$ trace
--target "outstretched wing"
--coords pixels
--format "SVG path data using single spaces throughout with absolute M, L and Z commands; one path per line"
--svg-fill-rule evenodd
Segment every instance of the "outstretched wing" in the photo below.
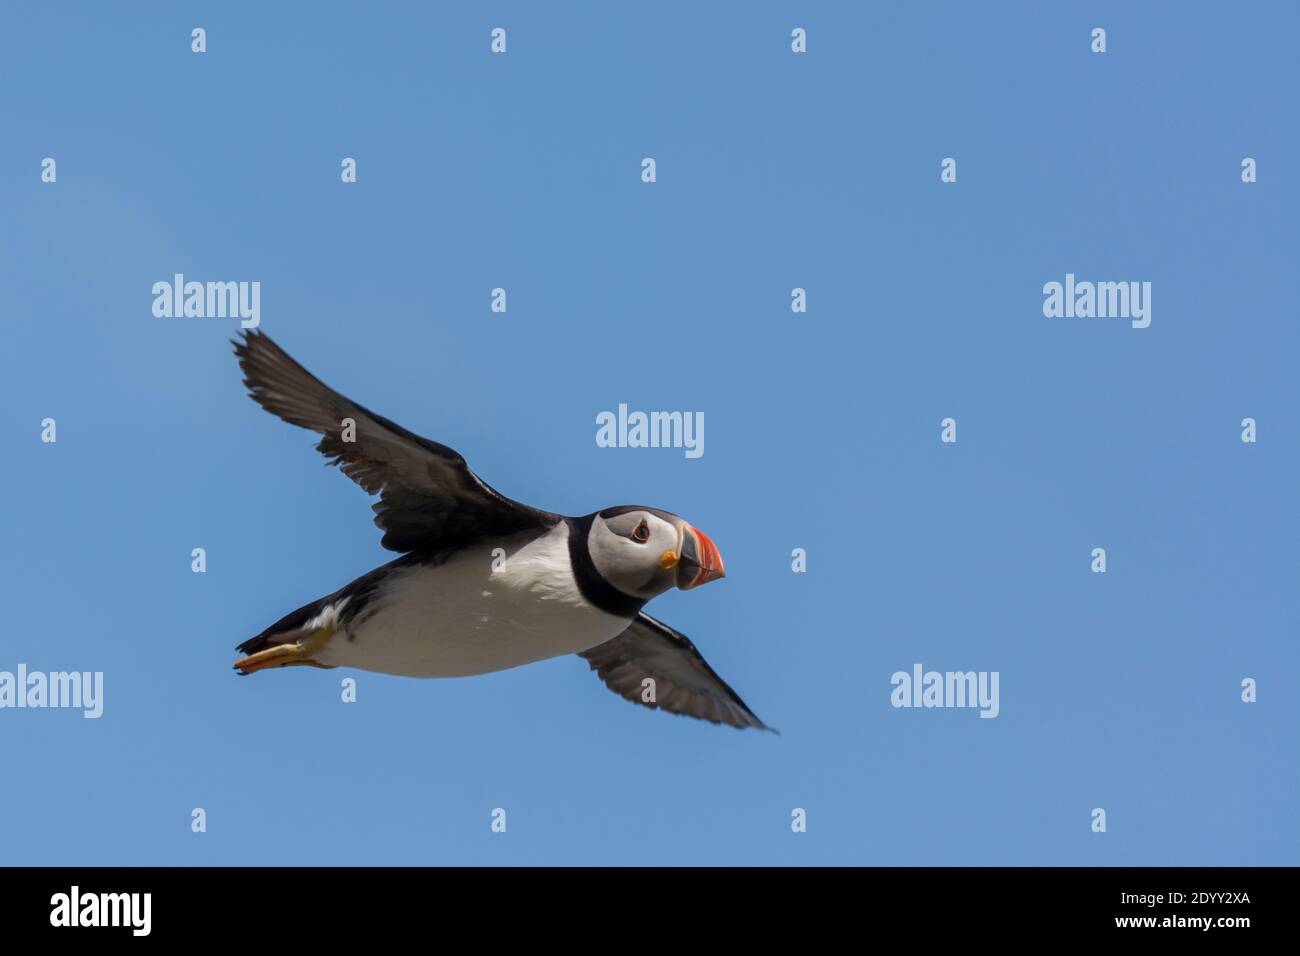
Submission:
M 265 335 L 253 329 L 234 345 L 250 396 L 264 408 L 288 422 L 324 435 L 316 448 L 369 493 L 381 495 L 373 507 L 376 524 L 384 531 L 382 546 L 398 552 L 460 545 L 482 538 L 550 527 L 560 520 L 559 516 L 523 505 L 501 495 L 475 475 L 455 450 L 417 435 L 332 390 L 308 372 Z
M 627 700 L 675 713 L 742 728 L 770 730 L 711 668 L 691 641 L 684 634 L 641 612 L 620 636 L 580 654 L 608 687 Z M 654 700 L 646 699 L 652 686 Z M 643 683 L 648 678 L 654 681 L 653 686 Z

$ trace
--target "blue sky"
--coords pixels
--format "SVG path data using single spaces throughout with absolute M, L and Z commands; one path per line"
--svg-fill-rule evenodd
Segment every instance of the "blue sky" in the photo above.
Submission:
M 104 671 L 104 714 L 0 709 L 0 864 L 1294 864 L 1298 862 L 1297 417 L 1295 7 L 1128 4 L 513 4 L 267 9 L 267 4 L 26 6 L 5 10 L 0 40 L 4 479 L 0 669 Z M 260 281 L 261 327 L 334 388 L 453 448 L 505 494 L 567 514 L 640 501 L 678 512 L 711 534 L 728 562 L 725 582 L 657 599 L 648 610 L 685 632 L 779 737 L 715 727 L 625 704 L 572 657 L 478 678 L 429 682 L 358 673 L 358 703 L 340 703 L 341 671 L 292 670 L 235 678 L 233 644 L 386 560 L 363 492 L 321 462 L 309 434 L 273 419 L 245 397 L 228 345 L 236 320 L 154 318 L 151 285 L 180 271 L 191 279 Z M 595 415 L 618 406 L 704 411 L 707 453 L 596 447 Z M 925 668 L 1000 672 L 1000 715 L 890 707 L 891 674 Z M 1152 324 L 1044 317 L 1042 286 L 1065 277 L 1152 282 Z M 506 55 L 488 53 L 494 26 L 509 31 Z M 488 311 L 491 288 L 507 288 L 507 314 Z M 940 419 L 958 420 L 957 444 L 939 442 Z M 358 183 L 339 182 L 343 156 L 357 158 Z M 808 29 L 808 54 L 790 52 L 793 27 Z M 791 313 L 791 288 L 807 288 L 808 313 Z M 942 158 L 958 159 L 958 182 L 939 182 Z M 1242 157 L 1258 160 L 1258 183 L 1240 182 Z M 489 832 L 492 808 L 507 809 L 508 833 Z M 208 53 L 190 52 L 192 27 L 207 29 Z M 1090 573 L 1092 548 L 1107 549 L 1108 573 Z M 1258 703 L 1240 701 L 1242 678 L 1258 680 Z M 1107 29 L 1107 53 L 1089 52 L 1094 26 Z M 40 182 L 42 158 L 57 159 L 57 183 Z M 207 573 L 190 572 L 192 548 L 207 549 Z M 40 442 L 43 418 L 57 419 L 57 444 Z M 793 807 L 807 809 L 807 833 L 790 832 Z M 791 573 L 793 547 L 807 549 L 808 572 Z M 1092 808 L 1107 810 L 1107 833 L 1090 832 Z M 1246 416 L 1258 421 L 1258 443 L 1239 440 Z M 207 811 L 207 833 L 190 832 L 192 808 Z M 657 183 L 639 178 L 645 156 L 656 158 Z

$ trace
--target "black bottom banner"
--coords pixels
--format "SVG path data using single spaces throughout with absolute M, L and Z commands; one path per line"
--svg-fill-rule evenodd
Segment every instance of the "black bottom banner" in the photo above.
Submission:
M 662 944 L 665 934 L 691 926 L 732 939 L 783 929 L 819 937 L 829 932 L 921 932 L 924 938 L 1004 939 L 1094 936 L 1184 942 L 1202 938 L 1220 943 L 1284 930 L 1294 869 L 1091 869 L 1055 868 L 756 869 L 88 868 L 0 868 L 0 914 L 8 939 L 73 937 L 82 944 L 118 939 L 219 942 L 284 937 L 299 943 L 365 941 L 418 934 L 437 938 L 479 930 L 496 942 L 505 934 L 545 935 L 566 927 L 593 940 L 608 939 L 606 923 L 624 939 L 644 933 L 647 947 Z

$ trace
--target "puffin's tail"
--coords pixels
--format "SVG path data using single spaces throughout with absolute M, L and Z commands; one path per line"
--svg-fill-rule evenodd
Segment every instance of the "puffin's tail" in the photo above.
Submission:
M 255 653 L 273 646 L 289 642 L 298 639 L 294 633 L 300 631 L 314 618 L 320 615 L 330 602 L 330 598 L 323 598 L 312 602 L 286 615 L 255 636 L 237 645 L 237 650 L 246 655 Z
M 273 647 L 295 642 L 301 638 L 303 632 L 299 630 L 283 631 L 273 633 L 268 630 L 239 644 L 236 649 L 243 655 L 248 656 L 256 654 Z
M 259 634 L 236 646 L 244 656 L 233 664 L 239 675 L 247 675 L 266 668 L 300 665 L 325 668 L 332 666 L 319 663 L 311 658 L 337 630 L 339 605 L 330 604 L 330 597 L 310 603 L 289 614 Z

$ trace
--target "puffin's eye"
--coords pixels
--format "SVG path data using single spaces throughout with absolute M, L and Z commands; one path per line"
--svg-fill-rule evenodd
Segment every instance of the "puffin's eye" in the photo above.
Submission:
M 643 543 L 649 540 L 650 536 L 650 532 L 647 523 L 643 520 L 633 531 L 632 536 L 633 540 Z

